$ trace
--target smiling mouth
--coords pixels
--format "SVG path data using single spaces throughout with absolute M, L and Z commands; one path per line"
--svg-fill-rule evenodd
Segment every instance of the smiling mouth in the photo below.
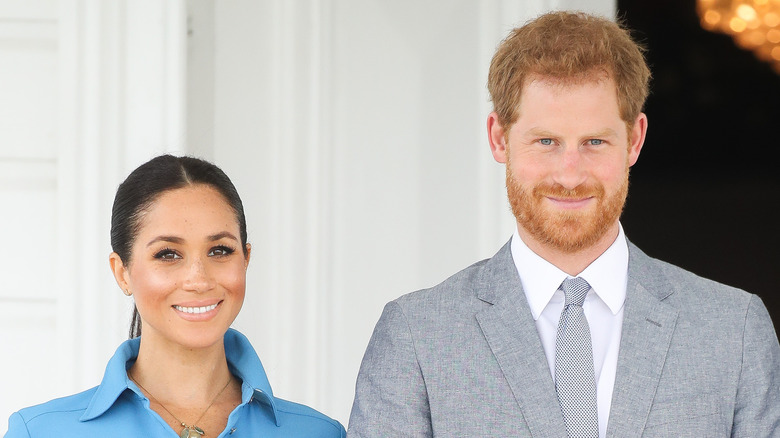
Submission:
M 548 197 L 548 199 L 556 203 L 567 205 L 580 205 L 584 204 L 593 199 L 593 197 L 575 198 L 566 198 Z
M 210 306 L 194 307 L 187 307 L 175 305 L 171 306 L 175 309 L 184 313 L 197 314 L 205 313 L 215 309 L 220 303 L 216 303 Z

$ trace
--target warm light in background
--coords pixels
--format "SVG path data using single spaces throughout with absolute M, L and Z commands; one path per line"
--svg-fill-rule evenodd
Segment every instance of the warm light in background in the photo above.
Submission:
M 702 27 L 710 31 L 729 34 L 741 48 L 753 51 L 758 58 L 771 64 L 774 70 L 780 74 L 780 0 L 697 0 L 697 11 L 700 18 Z

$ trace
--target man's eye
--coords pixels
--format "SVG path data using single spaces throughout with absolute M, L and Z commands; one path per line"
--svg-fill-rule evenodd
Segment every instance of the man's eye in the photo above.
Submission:
M 600 145 L 604 143 L 604 141 L 600 139 L 592 139 L 587 142 L 591 145 Z
M 546 139 L 540 139 L 539 142 L 543 145 L 544 145 L 548 146 L 553 144 L 553 140 L 548 138 L 544 138 Z

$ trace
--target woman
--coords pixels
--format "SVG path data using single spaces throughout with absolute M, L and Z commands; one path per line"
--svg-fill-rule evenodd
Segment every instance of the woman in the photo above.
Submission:
M 21 410 L 11 416 L 6 437 L 95 437 L 122 436 L 173 437 L 228 436 L 345 437 L 345 430 L 339 423 L 310 408 L 274 397 L 259 359 L 245 336 L 230 328 L 242 305 L 245 292 L 246 271 L 251 253 L 241 199 L 229 178 L 215 165 L 195 158 L 164 155 L 153 159 L 133 171 L 117 190 L 112 213 L 110 266 L 122 291 L 136 300 L 130 340 L 122 343 L 108 364 L 101 384 L 89 391 Z

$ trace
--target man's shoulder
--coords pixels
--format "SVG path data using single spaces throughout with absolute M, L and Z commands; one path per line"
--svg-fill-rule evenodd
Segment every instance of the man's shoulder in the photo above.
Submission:
M 442 303 L 446 302 L 452 304 L 470 301 L 476 298 L 476 286 L 484 281 L 484 273 L 483 269 L 490 259 L 486 259 L 477 262 L 457 272 L 435 286 L 418 290 L 410 293 L 405 294 L 393 301 L 403 308 L 418 308 L 427 304 Z
M 471 319 L 475 313 L 499 301 L 522 297 L 522 290 L 520 280 L 511 253 L 510 244 L 506 243 L 493 257 L 475 263 L 457 272 L 439 284 L 404 295 L 388 304 L 390 308 L 395 307 L 410 320 L 419 320 L 427 324 L 435 324 L 439 321 L 461 320 L 465 318 Z
M 660 298 L 681 304 L 689 303 L 699 305 L 704 301 L 717 306 L 737 305 L 741 307 L 746 307 L 754 295 L 746 291 L 702 276 L 676 265 L 647 255 L 635 246 L 631 245 L 630 250 L 629 277 L 646 287 L 654 289 L 654 292 L 663 294 Z

